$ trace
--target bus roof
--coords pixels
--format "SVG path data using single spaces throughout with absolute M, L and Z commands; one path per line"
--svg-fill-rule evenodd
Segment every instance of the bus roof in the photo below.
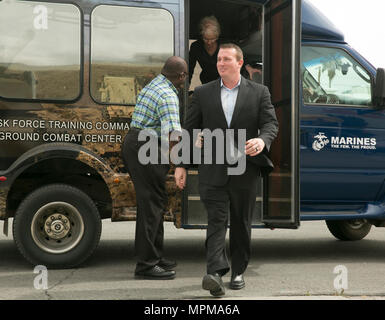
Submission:
M 344 42 L 344 34 L 334 26 L 334 24 L 320 11 L 314 6 L 310 3 L 304 0 L 302 2 L 302 37 L 306 39 L 323 40 L 336 41 L 340 42 Z
M 304 39 L 323 40 L 335 41 L 340 42 L 344 42 L 344 34 L 334 26 L 334 24 L 319 10 L 307 0 L 302 0 L 302 36 Z M 268 0 L 250 0 L 254 2 L 261 4 L 265 4 Z

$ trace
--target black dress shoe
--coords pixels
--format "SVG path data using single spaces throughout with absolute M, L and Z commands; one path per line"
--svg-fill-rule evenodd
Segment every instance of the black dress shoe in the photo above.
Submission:
M 174 279 L 176 274 L 175 271 L 166 270 L 161 267 L 157 265 L 156 265 L 151 268 L 147 270 L 141 271 L 135 273 L 136 278 L 147 279 L 158 280 L 156 279 L 163 280 Z
M 231 278 L 230 285 L 230 289 L 234 290 L 238 290 L 244 288 L 245 286 L 245 282 L 243 276 L 243 274 L 237 275 L 238 274 L 233 274 Z
M 175 261 L 170 260 L 162 258 L 159 262 L 158 265 L 159 266 L 165 270 L 168 271 L 172 270 L 177 266 L 177 262 Z
M 216 297 L 225 295 L 225 288 L 221 277 L 219 274 L 215 273 L 216 274 L 208 274 L 204 276 L 202 283 L 202 288 L 210 291 L 210 294 Z

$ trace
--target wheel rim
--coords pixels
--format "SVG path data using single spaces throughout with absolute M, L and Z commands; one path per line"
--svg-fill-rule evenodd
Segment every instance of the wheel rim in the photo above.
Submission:
M 36 245 L 45 252 L 56 254 L 61 254 L 72 250 L 81 240 L 84 234 L 84 225 L 82 217 L 78 210 L 70 204 L 65 202 L 51 202 L 40 208 L 34 215 L 31 225 L 31 235 Z

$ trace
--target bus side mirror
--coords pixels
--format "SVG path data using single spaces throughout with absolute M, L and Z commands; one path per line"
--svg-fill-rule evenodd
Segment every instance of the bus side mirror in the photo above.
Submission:
M 376 80 L 373 93 L 373 102 L 374 106 L 381 108 L 381 107 L 385 107 L 385 69 L 381 68 L 378 68 L 377 71 L 376 76 Z

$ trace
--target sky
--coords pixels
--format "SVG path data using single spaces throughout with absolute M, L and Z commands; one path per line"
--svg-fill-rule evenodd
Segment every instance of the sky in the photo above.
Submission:
M 385 68 L 385 0 L 368 0 L 364 1 L 360 0 L 307 0 L 324 13 L 338 29 L 344 33 L 346 42 L 355 49 L 377 68 Z

